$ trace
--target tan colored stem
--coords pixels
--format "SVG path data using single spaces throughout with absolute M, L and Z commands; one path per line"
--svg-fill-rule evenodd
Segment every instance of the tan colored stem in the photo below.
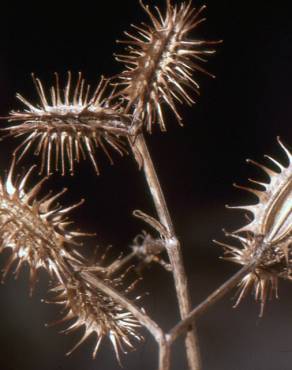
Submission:
M 148 329 L 148 330 L 153 336 L 158 343 L 160 343 L 162 338 L 164 337 L 164 333 L 157 323 L 152 320 L 148 315 L 135 305 L 129 300 L 113 288 L 104 283 L 102 280 L 99 280 L 94 277 L 88 272 L 81 271 L 80 274 L 82 276 L 94 286 L 99 290 L 111 297 L 119 304 L 125 308 L 134 315 L 144 327 Z
M 96 278 L 96 276 L 93 277 L 90 272 L 86 271 L 80 271 L 79 274 L 83 277 L 85 281 L 88 281 L 99 290 L 111 297 L 119 304 L 125 308 L 135 316 L 139 321 L 149 332 L 153 337 L 158 344 L 159 356 L 158 370 L 170 370 L 171 342 L 167 340 L 165 334 L 158 324 L 151 319 L 146 313 L 139 308 L 132 302 L 126 298 L 121 294 L 113 288 L 104 283 L 103 281 Z
M 132 147 L 139 164 L 142 165 L 147 183 L 155 205 L 157 213 L 161 223 L 167 229 L 169 236 L 166 246 L 167 251 L 172 267 L 176 291 L 179 304 L 180 312 L 182 319 L 186 317 L 190 311 L 191 307 L 190 296 L 188 290 L 188 284 L 183 262 L 179 240 L 176 238 L 174 229 L 167 205 L 149 152 L 144 138 L 143 134 L 139 134 L 132 143 Z M 188 331 L 186 338 L 186 348 L 189 367 L 192 370 L 201 370 L 201 363 L 199 347 L 195 325 L 193 323 L 191 330 Z
M 181 335 L 191 328 L 193 324 L 197 317 L 203 314 L 206 310 L 212 306 L 230 291 L 233 287 L 237 285 L 239 281 L 255 267 L 257 262 L 253 261 L 248 265 L 245 266 L 241 269 L 222 285 L 218 288 L 212 293 L 202 302 L 190 312 L 187 316 L 174 327 L 167 335 L 168 340 L 172 343 Z
M 170 370 L 171 358 L 171 344 L 167 341 L 165 337 L 163 337 L 161 341 L 159 343 L 159 370 Z

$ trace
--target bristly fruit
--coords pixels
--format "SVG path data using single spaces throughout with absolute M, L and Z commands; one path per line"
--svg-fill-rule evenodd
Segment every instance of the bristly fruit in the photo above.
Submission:
M 80 203 L 67 208 L 62 208 L 54 202 L 63 194 L 66 189 L 55 195 L 49 194 L 38 201 L 37 196 L 46 178 L 44 178 L 29 190 L 26 190 L 26 184 L 34 166 L 21 178 L 16 181 L 13 180 L 14 164 L 14 160 L 9 171 L 6 181 L 0 180 L 0 252 L 7 248 L 11 250 L 11 254 L 3 271 L 3 279 L 5 277 L 14 264 L 15 266 L 15 274 L 18 275 L 23 265 L 28 264 L 30 271 L 30 289 L 32 293 L 37 277 L 37 269 L 42 268 L 48 271 L 51 276 L 59 277 L 65 268 L 65 260 L 72 261 L 79 260 L 79 254 L 71 250 L 70 245 L 77 245 L 76 237 L 86 235 L 77 231 L 69 230 L 68 227 L 71 223 L 67 218 L 68 212 L 77 207 Z
M 19 137 L 23 135 L 27 136 L 14 152 L 19 161 L 31 147 L 35 148 L 34 154 L 41 156 L 41 172 L 46 171 L 49 175 L 52 169 L 57 171 L 61 166 L 62 175 L 66 173 L 68 161 L 70 174 L 74 174 L 74 161 L 79 162 L 80 157 L 89 157 L 98 175 L 99 171 L 95 156 L 95 147 L 100 147 L 112 163 L 112 159 L 107 147 L 111 147 L 122 155 L 126 152 L 122 137 L 127 136 L 131 121 L 129 116 L 122 114 L 119 103 L 114 103 L 110 105 L 105 93 L 110 82 L 102 78 L 94 92 L 90 93 L 90 86 L 86 84 L 80 72 L 75 87 L 71 81 L 71 73 L 69 72 L 65 88 L 61 90 L 58 76 L 55 72 L 55 85 L 50 88 L 50 96 L 46 93 L 40 80 L 32 75 L 33 79 L 40 101 L 39 105 L 34 105 L 17 93 L 17 97 L 27 108 L 23 111 L 12 111 L 6 119 L 10 122 L 18 122 L 4 129 L 9 132 L 8 136 Z
M 183 2 L 179 5 L 172 5 L 171 0 L 166 0 L 166 12 L 164 16 L 156 6 L 156 15 L 140 0 L 141 5 L 149 17 L 152 24 L 148 25 L 143 23 L 140 27 L 132 25 L 138 32 L 134 35 L 125 33 L 130 39 L 126 41 L 117 41 L 128 45 L 126 55 L 115 55 L 118 61 L 125 63 L 126 69 L 119 76 L 120 80 L 118 84 L 121 88 L 117 95 L 121 95 L 128 103 L 126 111 L 134 110 L 134 116 L 143 119 L 150 132 L 154 123 L 159 123 L 161 130 L 166 130 L 162 109 L 163 104 L 168 105 L 175 114 L 180 124 L 182 119 L 176 108 L 176 102 L 181 103 L 185 102 L 190 105 L 195 102 L 188 92 L 189 88 L 199 94 L 199 84 L 192 76 L 193 72 L 202 72 L 210 75 L 200 64 L 206 61 L 204 57 L 215 52 L 215 50 L 204 47 L 219 41 L 207 41 L 188 38 L 189 33 L 206 19 L 200 16 L 205 6 L 198 9 L 192 7 L 191 1 Z
M 278 142 L 286 154 L 289 162 L 287 168 L 273 158 L 266 156 L 276 167 L 279 171 L 277 172 L 267 167 L 250 160 L 247 161 L 256 165 L 262 169 L 268 176 L 270 180 L 269 183 L 265 183 L 253 180 L 248 180 L 253 183 L 257 184 L 262 190 L 234 185 L 237 187 L 248 191 L 254 194 L 258 199 L 258 203 L 253 205 L 230 207 L 250 212 L 253 217 L 249 223 L 233 233 L 227 235 L 238 239 L 242 243 L 242 248 L 238 248 L 234 246 L 224 245 L 226 258 L 227 259 L 242 265 L 250 263 L 260 251 L 260 256 L 255 270 L 249 273 L 240 283 L 240 292 L 236 304 L 238 304 L 250 288 L 254 288 L 255 292 L 255 298 L 261 302 L 261 310 L 260 315 L 262 315 L 265 303 L 269 295 L 277 296 L 278 277 L 292 280 L 290 263 L 292 255 L 291 245 L 292 239 L 292 155 L 278 137 Z
M 37 272 L 41 267 L 48 272 L 54 285 L 50 291 L 56 294 L 51 301 L 55 303 L 64 305 L 67 312 L 61 322 L 75 319 L 66 332 L 85 326 L 85 334 L 75 348 L 92 334 L 96 334 L 97 339 L 94 351 L 95 356 L 102 339 L 107 335 L 111 341 L 119 361 L 119 351 L 125 352 L 126 348 L 134 349 L 131 339 L 141 340 L 142 338 L 136 331 L 141 326 L 131 313 L 118 304 L 109 296 L 98 290 L 94 282 L 101 278 L 103 283 L 115 289 L 123 289 L 125 295 L 135 287 L 136 281 L 127 288 L 123 287 L 123 281 L 127 271 L 119 276 L 112 278 L 108 276 L 106 267 L 95 266 L 87 271 L 86 261 L 82 255 L 78 253 L 74 246 L 80 245 L 76 238 L 87 235 L 67 228 L 72 223 L 68 219 L 67 214 L 82 202 L 63 209 L 56 201 L 66 189 L 55 195 L 49 194 L 41 199 L 36 199 L 46 178 L 40 181 L 28 191 L 26 185 L 34 166 L 20 179 L 13 181 L 15 160 L 14 159 L 5 182 L 0 179 L 0 252 L 9 248 L 11 252 L 3 272 L 3 280 L 14 265 L 16 278 L 23 266 L 28 265 L 30 273 L 30 294 L 32 294 L 37 278 Z M 79 271 L 83 271 L 82 277 Z
M 70 321 L 70 326 L 62 332 L 69 333 L 84 327 L 84 334 L 77 344 L 66 355 L 71 354 L 76 348 L 88 338 L 94 334 L 96 338 L 95 345 L 93 352 L 94 359 L 103 338 L 108 337 L 112 344 L 118 361 L 120 364 L 120 352 L 127 353 L 127 350 L 134 350 L 133 340 L 140 341 L 144 338 L 137 332 L 141 325 L 134 316 L 111 297 L 98 289 L 98 280 L 100 280 L 109 287 L 114 289 L 123 290 L 125 295 L 134 289 L 136 281 L 127 288 L 124 287 L 124 278 L 127 272 L 121 274 L 115 278 L 107 276 L 107 268 L 99 269 L 95 272 L 84 272 L 81 274 L 77 270 L 63 283 L 58 282 L 50 291 L 52 298 L 47 302 L 64 306 L 64 315 L 62 319 L 56 321 L 49 326 Z M 83 271 L 80 265 L 78 270 Z

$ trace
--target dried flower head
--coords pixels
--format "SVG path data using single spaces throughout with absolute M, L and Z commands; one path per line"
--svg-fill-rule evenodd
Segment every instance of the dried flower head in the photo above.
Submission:
M 155 121 L 159 123 L 161 130 L 166 131 L 162 110 L 162 103 L 168 105 L 175 114 L 180 124 L 182 119 L 176 108 L 176 101 L 181 103 L 185 102 L 190 105 L 195 102 L 188 92 L 189 87 L 199 95 L 199 83 L 192 78 L 193 71 L 209 74 L 199 63 L 206 61 L 204 57 L 216 51 L 205 47 L 216 42 L 191 39 L 187 38 L 190 32 L 206 19 L 200 17 L 205 5 L 198 9 L 192 7 L 191 1 L 183 2 L 178 6 L 172 4 L 171 0 L 166 1 L 166 12 L 164 16 L 156 6 L 156 15 L 140 0 L 141 5 L 149 17 L 152 24 L 148 25 L 143 23 L 140 27 L 132 25 L 137 31 L 136 35 L 125 33 L 130 39 L 126 41 L 118 41 L 128 44 L 127 55 L 116 55 L 117 60 L 126 64 L 126 70 L 119 75 L 121 81 L 118 85 L 122 86 L 120 93 L 128 102 L 128 110 L 133 107 L 135 116 L 144 120 L 149 132 Z
M 249 180 L 263 189 L 248 188 L 236 185 L 236 187 L 249 191 L 258 198 L 258 204 L 234 207 L 230 207 L 250 212 L 253 217 L 249 223 L 233 233 L 228 235 L 238 239 L 242 245 L 242 249 L 234 246 L 224 245 L 227 259 L 242 265 L 250 263 L 253 259 L 258 258 L 258 262 L 255 270 L 245 276 L 240 285 L 241 290 L 236 304 L 238 304 L 249 289 L 253 287 L 255 291 L 255 298 L 261 302 L 261 315 L 263 312 L 264 306 L 268 296 L 273 295 L 277 296 L 278 277 L 291 279 L 291 270 L 290 266 L 291 258 L 292 224 L 292 155 L 279 139 L 277 140 L 288 157 L 289 165 L 285 167 L 274 159 L 268 156 L 266 156 L 280 171 L 276 171 L 250 160 L 247 161 L 254 164 L 263 169 L 270 179 L 269 183 L 265 183 L 253 180 Z
M 23 265 L 28 264 L 30 271 L 30 288 L 32 292 L 37 276 L 37 269 L 44 268 L 52 275 L 58 276 L 64 267 L 64 259 L 72 260 L 79 259 L 77 252 L 73 252 L 69 250 L 69 244 L 78 244 L 75 237 L 86 235 L 76 231 L 68 230 L 68 225 L 72 224 L 67 219 L 68 213 L 81 203 L 65 208 L 61 208 L 58 204 L 54 205 L 56 200 L 63 194 L 66 189 L 55 195 L 49 194 L 38 201 L 37 196 L 41 188 L 43 183 L 46 179 L 44 178 L 29 190 L 26 190 L 26 184 L 34 166 L 21 178 L 16 181 L 13 180 L 14 165 L 15 161 L 13 162 L 5 182 L 0 179 L 0 252 L 7 248 L 11 249 L 11 254 L 4 269 L 3 279 L 16 262 L 15 273 L 17 277 Z
M 144 231 L 138 235 L 134 238 L 133 243 L 131 247 L 133 252 L 140 262 L 137 267 L 137 271 L 141 271 L 144 267 L 153 263 L 157 263 L 167 270 L 171 272 L 171 265 L 165 261 L 162 255 L 165 250 L 165 241 L 161 238 L 154 238 L 149 234 Z
M 140 341 L 144 338 L 136 331 L 141 326 L 134 316 L 118 303 L 109 295 L 101 291 L 98 287 L 100 281 L 107 286 L 114 289 L 122 290 L 125 295 L 134 288 L 135 284 L 131 284 L 127 289 L 123 288 L 125 273 L 115 278 L 111 278 L 107 276 L 106 270 L 98 269 L 97 273 L 89 272 L 84 272 L 80 273 L 77 271 L 64 283 L 58 283 L 55 287 L 50 290 L 54 297 L 48 303 L 60 304 L 64 306 L 65 316 L 52 324 L 59 324 L 74 320 L 66 330 L 62 331 L 67 334 L 84 327 L 84 333 L 80 341 L 67 354 L 71 354 L 74 350 L 90 336 L 95 335 L 96 339 L 93 355 L 94 359 L 103 338 L 108 337 L 112 344 L 117 358 L 120 363 L 120 352 L 127 353 L 127 350 L 134 350 L 133 339 Z
M 118 103 L 109 105 L 109 100 L 104 96 L 108 86 L 109 81 L 102 78 L 94 92 L 90 94 L 90 86 L 86 84 L 80 72 L 75 87 L 71 81 L 71 73 L 68 71 L 68 79 L 63 92 L 60 86 L 58 74 L 55 72 L 55 85 L 50 88 L 50 98 L 46 93 L 40 80 L 32 75 L 33 79 L 40 101 L 39 105 L 34 105 L 17 93 L 17 97 L 27 108 L 23 111 L 12 111 L 8 118 L 9 122 L 17 122 L 17 124 L 6 128 L 10 136 L 18 137 L 23 135 L 27 136 L 14 152 L 19 161 L 31 147 L 35 147 L 35 154 L 41 156 L 41 174 L 45 169 L 49 175 L 52 169 L 58 170 L 61 164 L 62 175 L 65 175 L 68 160 L 70 173 L 74 174 L 74 161 L 79 162 L 80 157 L 86 158 L 88 154 L 97 174 L 100 174 L 95 157 L 95 147 L 101 147 L 112 164 L 112 159 L 107 147 L 111 147 L 122 155 L 126 152 L 122 139 L 127 133 L 131 122 L 129 116 L 122 114 Z

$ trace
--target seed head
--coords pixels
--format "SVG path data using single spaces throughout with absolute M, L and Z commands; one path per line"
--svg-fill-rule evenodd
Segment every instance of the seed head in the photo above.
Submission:
M 109 81 L 102 78 L 94 92 L 90 94 L 90 86 L 86 84 L 80 72 L 75 87 L 71 81 L 71 73 L 68 71 L 68 79 L 63 92 L 60 86 L 58 74 L 55 72 L 55 85 L 50 88 L 50 95 L 46 93 L 40 80 L 32 75 L 33 79 L 40 101 L 38 105 L 34 105 L 17 93 L 17 97 L 27 108 L 23 111 L 12 111 L 7 118 L 9 122 L 17 122 L 17 124 L 4 129 L 9 132 L 8 136 L 19 137 L 25 136 L 24 140 L 16 149 L 14 153 L 19 161 L 33 146 L 35 149 L 34 153 L 41 156 L 41 173 L 45 171 L 49 174 L 55 168 L 56 172 L 61 166 L 62 176 L 66 171 L 68 161 L 70 174 L 74 174 L 74 161 L 79 162 L 81 157 L 89 157 L 98 175 L 99 171 L 95 156 L 95 147 L 100 147 L 112 163 L 112 159 L 107 147 L 111 147 L 122 155 L 126 152 L 122 138 L 128 134 L 128 129 L 131 122 L 129 116 L 122 114 L 118 103 L 109 105 L 109 100 L 105 96 Z
M 140 342 L 143 338 L 137 331 L 141 326 L 134 316 L 112 298 L 97 288 L 98 284 L 94 284 L 100 279 L 103 283 L 112 288 L 122 290 L 125 295 L 136 285 L 132 284 L 128 289 L 123 288 L 123 281 L 125 273 L 115 278 L 111 278 L 106 275 L 106 268 L 103 272 L 100 268 L 97 273 L 89 272 L 84 272 L 80 275 L 76 270 L 66 282 L 59 283 L 49 291 L 54 297 L 48 302 L 64 305 L 65 316 L 52 324 L 59 324 L 74 320 L 67 329 L 62 332 L 66 333 L 70 333 L 82 327 L 85 329 L 81 340 L 67 354 L 71 354 L 74 350 L 90 336 L 95 335 L 96 339 L 93 355 L 94 359 L 103 338 L 108 337 L 112 344 L 117 358 L 120 363 L 120 351 L 126 354 L 128 350 L 134 350 L 133 339 Z
M 148 130 L 151 131 L 152 125 L 158 122 L 162 131 L 166 130 L 162 111 L 162 107 L 164 103 L 172 109 L 181 124 L 181 117 L 176 108 L 176 102 L 181 103 L 185 102 L 190 105 L 195 102 L 188 92 L 189 88 L 199 94 L 199 84 L 192 76 L 193 72 L 201 72 L 209 74 L 199 63 L 206 61 L 204 57 L 216 51 L 207 47 L 218 42 L 188 39 L 188 34 L 206 19 L 201 17 L 204 6 L 198 9 L 192 7 L 191 1 L 183 2 L 179 5 L 173 5 L 171 0 L 166 0 L 166 12 L 164 16 L 156 6 L 156 15 L 140 0 L 141 5 L 150 19 L 151 25 L 143 23 L 140 27 L 132 25 L 137 31 L 135 35 L 124 33 L 129 37 L 129 41 L 118 41 L 128 44 L 126 55 L 116 55 L 117 60 L 125 63 L 126 69 L 119 76 L 121 81 L 119 84 L 122 88 L 119 93 L 128 101 L 128 110 L 133 107 L 135 116 L 144 120 Z
M 271 157 L 265 156 L 278 168 L 277 172 L 268 167 L 262 165 L 250 160 L 247 161 L 254 164 L 263 169 L 269 178 L 269 183 L 265 183 L 253 180 L 249 180 L 257 185 L 262 189 L 248 188 L 240 186 L 236 187 L 246 190 L 254 194 L 258 199 L 258 203 L 251 205 L 232 207 L 231 208 L 241 209 L 252 214 L 252 219 L 249 223 L 233 233 L 228 235 L 239 240 L 241 248 L 224 244 L 226 259 L 242 265 L 246 265 L 254 259 L 256 255 L 260 252 L 261 256 L 254 271 L 245 276 L 240 285 L 240 291 L 236 305 L 238 304 L 250 288 L 254 288 L 255 292 L 255 298 L 261 302 L 261 315 L 263 312 L 264 306 L 268 296 L 273 295 L 277 297 L 278 278 L 283 278 L 291 280 L 291 268 L 290 266 L 292 254 L 291 246 L 292 238 L 292 155 L 279 139 L 277 140 L 288 158 L 288 166 L 286 167 Z
M 36 198 L 46 178 L 44 178 L 29 190 L 26 190 L 26 184 L 34 166 L 21 178 L 16 181 L 13 178 L 14 167 L 15 161 L 13 161 L 7 177 L 5 181 L 0 179 L 0 252 L 7 248 L 11 249 L 11 254 L 3 271 L 3 279 L 16 262 L 15 273 L 17 277 L 23 265 L 27 264 L 30 269 L 30 284 L 31 294 L 37 278 L 37 270 L 42 267 L 49 272 L 51 276 L 59 276 L 64 268 L 64 259 L 75 260 L 75 258 L 79 258 L 77 252 L 70 251 L 69 245 L 77 244 L 76 237 L 85 235 L 76 231 L 68 230 L 68 226 L 72 223 L 67 220 L 67 214 L 81 203 L 66 208 L 62 208 L 54 202 L 63 194 L 66 189 L 55 195 L 49 194 L 40 200 Z

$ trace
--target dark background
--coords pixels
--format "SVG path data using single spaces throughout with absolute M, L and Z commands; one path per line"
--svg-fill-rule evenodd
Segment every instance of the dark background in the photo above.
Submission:
M 247 157 L 261 161 L 263 154 L 268 153 L 286 161 L 275 140 L 278 134 L 287 145 L 291 144 L 292 90 L 292 24 L 288 1 L 257 1 L 209 0 L 207 12 L 208 22 L 194 32 L 194 37 L 225 40 L 209 63 L 207 68 L 217 76 L 216 81 L 200 75 L 202 95 L 194 108 L 180 108 L 184 116 L 185 128 L 179 128 L 172 115 L 167 116 L 169 133 L 163 135 L 157 128 L 152 136 L 147 137 L 176 228 L 178 236 L 181 240 L 194 304 L 199 302 L 237 270 L 237 266 L 218 260 L 222 252 L 211 239 L 224 240 L 221 228 L 235 229 L 245 221 L 241 212 L 225 210 L 224 204 L 243 204 L 254 200 L 243 192 L 232 188 L 232 182 L 246 183 L 248 177 L 262 176 L 244 162 Z M 50 83 L 54 70 L 65 76 L 66 70 L 83 71 L 88 81 L 94 85 L 100 74 L 114 75 L 123 67 L 113 60 L 112 52 L 121 49 L 114 43 L 133 22 L 137 24 L 146 18 L 136 0 L 85 2 L 39 2 L 37 7 L 27 3 L 6 2 L 0 6 L 0 115 L 6 115 L 11 108 L 20 108 L 14 97 L 18 91 L 32 100 L 36 97 L 29 74 L 33 71 L 46 83 Z M 281 281 L 279 300 L 268 303 L 263 320 L 258 318 L 259 307 L 249 296 L 237 310 L 232 309 L 234 292 L 208 311 L 198 324 L 205 370 L 291 370 L 292 354 L 292 285 Z M 59 334 L 60 327 L 47 329 L 44 324 L 60 316 L 56 308 L 39 302 L 46 295 L 47 279 L 43 273 L 33 298 L 29 299 L 27 270 L 16 283 L 11 276 L 5 285 L 0 287 L 0 370 L 59 370 L 96 369 L 109 370 L 119 368 L 109 344 L 105 341 L 95 361 L 90 358 L 93 339 L 89 340 L 67 359 L 64 355 L 82 334 L 66 336 Z M 115 155 L 115 166 L 111 167 L 99 151 L 102 176 L 96 177 L 89 162 L 80 163 L 75 177 L 60 178 L 55 174 L 44 187 L 58 191 L 66 184 L 70 191 L 63 198 L 63 204 L 69 204 L 85 196 L 86 203 L 71 216 L 82 230 L 97 233 L 97 238 L 88 242 L 88 248 L 95 249 L 95 244 L 114 245 L 113 255 L 124 249 L 145 226 L 131 216 L 132 210 L 138 208 L 150 213 L 154 211 L 143 177 L 131 157 L 120 158 Z M 145 278 L 138 290 L 152 293 L 142 303 L 147 309 L 166 329 L 177 322 L 178 316 L 171 278 L 157 266 L 145 271 Z M 134 352 L 123 359 L 124 369 L 156 369 L 156 347 L 147 334 L 145 342 Z M 11 153 L 16 144 L 14 140 L 5 140 L 1 145 L 0 165 L 2 178 L 9 165 Z M 174 369 L 185 369 L 182 348 L 179 344 L 174 353 Z M 38 161 L 32 155 L 22 166 Z M 164 7 L 164 1 L 152 2 Z M 1 258 L 3 264 L 7 254 Z

